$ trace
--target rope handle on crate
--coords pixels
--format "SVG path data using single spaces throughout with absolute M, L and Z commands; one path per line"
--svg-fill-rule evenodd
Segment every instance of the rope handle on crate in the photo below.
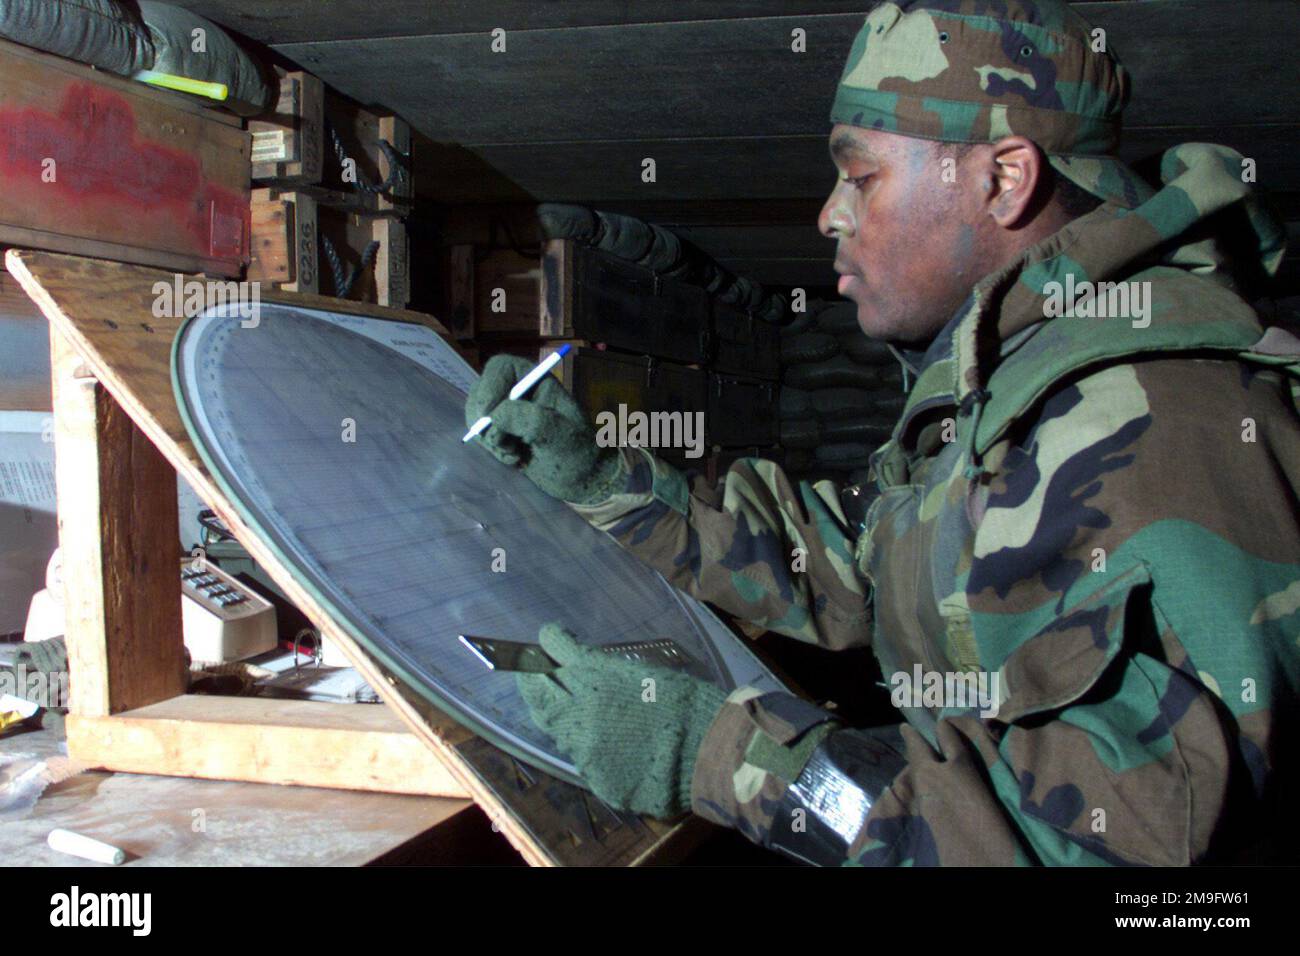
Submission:
M 360 169 L 356 169 L 356 188 L 364 192 L 387 196 L 395 186 L 404 184 L 406 175 L 405 169 L 408 157 L 400 152 L 386 139 L 378 139 L 378 144 L 389 162 L 389 171 L 384 181 L 377 185 L 364 181 Z M 346 164 L 349 158 L 339 135 L 333 124 L 326 120 L 325 127 L 328 132 L 336 156 L 341 166 Z

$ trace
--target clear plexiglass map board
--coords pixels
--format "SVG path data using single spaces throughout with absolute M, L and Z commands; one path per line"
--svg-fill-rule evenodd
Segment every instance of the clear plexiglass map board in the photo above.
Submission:
M 509 753 L 561 778 L 580 784 L 573 766 L 532 722 L 516 690 L 514 674 L 491 671 L 458 640 L 460 633 L 535 643 L 542 623 L 559 620 L 589 644 L 670 638 L 695 660 L 695 669 L 726 689 L 746 685 L 775 690 L 782 685 L 704 604 L 677 590 L 562 503 L 541 492 L 520 472 L 502 465 L 476 443 L 463 444 L 465 397 L 478 375 L 432 328 L 263 302 L 257 324 L 212 309 L 181 326 L 174 345 L 172 374 L 178 406 L 199 454 L 241 518 L 270 545 L 282 562 L 361 647 L 423 697 Z

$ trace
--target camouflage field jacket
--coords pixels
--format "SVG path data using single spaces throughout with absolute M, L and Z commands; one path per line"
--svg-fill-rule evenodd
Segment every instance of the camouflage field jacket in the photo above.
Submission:
M 1013 266 L 985 278 L 926 357 L 891 440 L 873 455 L 874 496 L 863 528 L 850 527 L 832 483 L 794 484 L 769 460 L 741 459 L 715 484 L 681 473 L 642 450 L 623 450 L 629 478 L 623 494 L 577 510 L 682 590 L 782 634 L 833 649 L 871 643 L 885 675 L 982 674 L 994 706 L 910 697 L 902 709 L 907 764 L 872 805 L 844 858 L 862 864 L 1167 864 L 1252 858 L 1291 824 L 1300 659 L 1300 431 L 1295 383 L 1300 342 L 1281 328 L 1264 329 L 1235 284 L 1239 268 L 1275 271 L 1285 242 L 1241 180 L 1241 156 L 1223 148 L 1190 143 L 1164 155 L 1161 190 L 1131 211 L 1108 203 L 1032 248 Z M 745 688 L 733 693 L 704 740 L 693 779 L 693 810 L 762 842 L 792 824 L 777 814 L 809 732 L 852 733 L 809 703 Z M 1145 283 L 1147 315 L 1101 315 L 1106 288 L 1062 314 L 1048 301 L 1066 283 Z

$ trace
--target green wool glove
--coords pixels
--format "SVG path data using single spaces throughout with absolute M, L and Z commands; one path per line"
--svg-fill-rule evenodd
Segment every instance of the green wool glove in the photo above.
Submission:
M 621 488 L 624 480 L 623 468 L 617 448 L 599 448 L 594 430 L 576 401 L 553 375 L 547 375 L 521 400 L 508 399 L 509 390 L 536 364 L 517 356 L 499 355 L 491 357 L 468 396 L 464 412 L 467 427 L 484 415 L 491 415 L 492 425 L 476 439 L 499 460 L 508 465 L 519 466 L 536 485 L 552 497 L 577 504 L 591 504 L 605 500 Z
M 570 757 L 593 793 L 612 807 L 661 818 L 671 818 L 690 808 L 691 777 L 702 740 L 727 697 L 720 688 L 694 677 L 659 666 L 637 663 L 579 644 L 572 633 L 553 622 L 542 627 L 539 637 L 543 649 L 561 666 L 551 674 L 519 673 L 516 682 L 535 723 L 553 738 L 561 750 Z

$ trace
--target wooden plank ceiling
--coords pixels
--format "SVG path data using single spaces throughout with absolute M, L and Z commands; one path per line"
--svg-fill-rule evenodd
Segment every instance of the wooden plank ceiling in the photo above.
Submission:
M 816 233 L 815 216 L 834 175 L 825 151 L 829 104 L 847 50 L 871 0 L 714 0 L 694 3 L 665 0 L 443 0 L 276 0 L 181 0 L 182 4 L 268 46 L 361 102 L 382 104 L 404 116 L 417 132 L 416 184 L 421 196 L 444 203 L 571 201 L 633 214 L 678 227 L 726 264 L 770 283 L 824 285 L 830 278 L 831 244 Z M 1300 192 L 1300 118 L 1296 4 L 1290 0 L 1089 0 L 1075 5 L 1106 37 L 1133 75 L 1135 95 L 1127 112 L 1124 156 L 1135 161 L 1182 141 L 1225 142 L 1257 160 L 1261 185 L 1286 195 Z M 806 30 L 807 53 L 791 52 L 791 30 Z M 505 29 L 506 53 L 492 53 L 490 30 Z M 641 181 L 642 159 L 656 159 L 657 182 Z

